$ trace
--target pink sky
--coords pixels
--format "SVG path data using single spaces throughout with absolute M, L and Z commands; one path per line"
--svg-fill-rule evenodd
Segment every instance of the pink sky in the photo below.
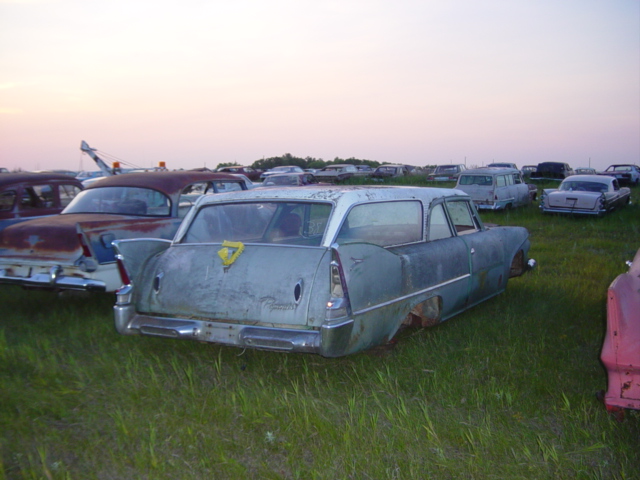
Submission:
M 574 167 L 590 165 L 601 170 L 612 163 L 640 163 L 640 3 L 636 0 L 451 0 L 328 0 L 141 1 L 137 0 L 0 0 L 0 167 L 29 169 L 96 169 L 90 159 L 79 151 L 80 142 L 141 166 L 152 166 L 164 160 L 170 168 L 214 167 L 223 161 L 250 164 L 257 159 L 285 154 L 328 159 L 349 157 L 415 165 L 458 163 L 480 165 L 495 161 L 514 162 L 520 166 L 545 161 L 566 161 Z

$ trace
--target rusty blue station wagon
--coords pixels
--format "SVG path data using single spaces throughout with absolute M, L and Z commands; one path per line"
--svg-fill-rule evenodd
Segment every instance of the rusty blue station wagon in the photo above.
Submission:
M 118 332 L 127 335 L 141 334 L 271 350 L 315 353 L 328 357 L 342 356 L 388 342 L 403 324 L 434 325 L 505 290 L 509 278 L 520 275 L 536 264 L 527 258 L 530 245 L 525 227 L 484 227 L 469 196 L 455 189 L 378 186 L 330 186 L 281 189 L 264 189 L 220 194 L 201 198 L 187 216 L 172 241 L 152 238 L 114 241 L 123 285 L 116 293 L 115 322 Z

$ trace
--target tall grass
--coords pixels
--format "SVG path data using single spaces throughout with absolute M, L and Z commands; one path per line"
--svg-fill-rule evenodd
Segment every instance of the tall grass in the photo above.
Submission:
M 640 428 L 640 414 L 631 410 L 621 424 L 610 417 L 595 397 L 595 392 L 606 387 L 606 374 L 598 359 L 605 326 L 606 288 L 640 246 L 639 190 L 635 188 L 633 205 L 602 219 L 543 216 L 536 207 L 481 215 L 486 223 L 527 226 L 531 233 L 531 256 L 539 262 L 537 270 L 510 282 L 506 292 L 434 328 L 402 330 L 393 349 L 384 348 L 334 360 L 312 355 L 274 353 L 160 339 L 117 336 L 113 328 L 111 295 L 74 297 L 2 286 L 0 293 L 4 310 L 0 326 L 0 479 L 243 478 L 290 479 L 518 478 L 555 479 L 638 479 Z

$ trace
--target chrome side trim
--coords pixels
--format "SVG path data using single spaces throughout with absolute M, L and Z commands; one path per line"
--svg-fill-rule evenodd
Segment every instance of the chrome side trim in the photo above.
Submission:
M 388 306 L 411 298 L 437 289 L 457 282 L 471 277 L 471 274 L 466 274 L 445 282 L 423 289 L 401 297 L 396 298 L 392 300 L 385 302 L 363 309 L 353 312 L 353 316 L 364 314 L 376 309 Z

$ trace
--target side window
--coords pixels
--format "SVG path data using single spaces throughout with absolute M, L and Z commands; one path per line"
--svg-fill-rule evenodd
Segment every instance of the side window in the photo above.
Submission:
M 224 181 L 212 181 L 214 192 L 219 193 L 224 193 L 234 191 L 242 190 L 242 185 L 240 182 Z M 207 191 L 207 193 L 211 193 L 211 191 Z
M 198 182 L 185 187 L 181 193 L 179 198 L 178 217 L 183 218 L 188 212 L 190 208 L 196 201 L 199 197 L 206 193 L 209 186 L 208 182 Z
M 503 187 L 507 185 L 506 179 L 504 175 L 501 175 L 496 177 L 496 186 L 499 187 Z
M 428 240 L 431 241 L 451 237 L 452 233 L 444 211 L 443 204 L 437 204 L 432 209 L 429 218 Z
M 463 234 L 472 233 L 478 231 L 479 226 L 475 220 L 468 202 L 464 200 L 453 201 L 447 202 L 447 207 L 452 221 L 458 234 Z
M 75 185 L 59 185 L 59 194 L 61 207 L 66 207 L 75 197 L 81 190 L 80 188 Z
M 618 182 L 617 179 L 614 179 L 613 182 L 612 181 L 614 191 L 616 191 L 620 190 L 620 187 Z
M 358 205 L 352 208 L 343 224 L 336 240 L 339 243 L 365 242 L 385 247 L 386 246 L 399 245 L 421 241 L 423 237 L 423 214 L 421 201 L 400 201 L 398 202 L 384 202 Z
M 35 186 L 26 187 L 24 190 L 21 201 L 21 205 L 26 208 L 50 208 L 54 206 L 53 188 L 49 185 L 33 185 Z
M 515 184 L 519 184 L 523 183 L 523 181 L 520 174 L 515 174 L 514 173 L 513 178 Z
M 1 193 L 0 196 L 0 211 L 11 211 L 15 203 L 16 195 L 16 190 L 9 190 Z

